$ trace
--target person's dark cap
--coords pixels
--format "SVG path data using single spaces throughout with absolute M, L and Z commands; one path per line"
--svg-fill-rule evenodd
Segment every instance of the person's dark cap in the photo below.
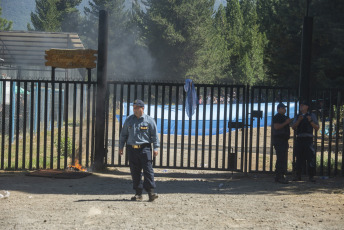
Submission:
M 286 104 L 280 103 L 277 105 L 277 109 L 284 108 L 288 107 L 285 105 Z
M 144 102 L 142 100 L 136 99 L 138 100 L 135 100 L 133 105 L 139 106 L 140 107 L 144 107 Z
M 307 101 L 303 101 L 299 104 L 301 105 L 305 105 L 310 106 L 310 103 Z

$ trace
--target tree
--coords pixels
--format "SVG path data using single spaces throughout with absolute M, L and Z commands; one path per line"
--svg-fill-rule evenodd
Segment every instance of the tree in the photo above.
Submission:
M 26 24 L 29 31 L 35 30 L 38 31 L 45 31 L 56 32 L 61 31 L 61 24 L 59 20 L 59 18 L 61 14 L 57 10 L 56 4 L 56 0 L 35 0 L 36 2 L 36 8 L 35 13 L 31 12 L 31 21 L 34 28 L 31 27 L 30 23 Z
M 311 75 L 315 82 L 314 83 L 315 86 L 338 88 L 344 89 L 344 65 L 343 67 L 344 59 L 344 16 L 342 12 L 344 12 L 344 2 L 339 0 L 327 1 L 314 0 L 310 6 L 310 16 L 313 16 L 313 42 Z
M 206 0 L 173 1 L 169 0 L 147 0 L 147 11 L 143 19 L 142 29 L 145 42 L 156 61 L 154 69 L 157 73 L 165 79 L 172 79 L 177 80 L 186 78 L 188 74 L 196 72 L 197 64 L 203 63 L 197 58 L 206 41 L 209 34 L 209 30 L 211 23 L 211 17 L 213 14 L 213 9 L 214 1 Z
M 34 28 L 28 23 L 27 28 L 29 30 L 57 32 L 61 31 L 68 32 L 77 31 L 78 26 L 80 17 L 79 12 L 75 7 L 80 4 L 82 0 L 35 0 L 36 4 L 36 8 L 35 13 L 31 11 L 31 22 Z
M 257 2 L 257 10 L 260 28 L 261 32 L 266 34 L 268 40 L 268 44 L 265 48 L 265 57 L 264 61 L 267 68 L 267 73 L 270 79 L 271 84 L 276 85 L 280 85 L 294 87 L 298 87 L 300 72 L 301 45 L 302 25 L 305 12 L 305 5 L 306 1 L 292 0 L 288 1 L 274 0 L 262 0 Z
M 12 29 L 12 26 L 13 22 L 0 17 L 0 26 L 0 30 L 7 31 Z M 0 16 L 2 15 L 2 9 L 0 6 Z
M 190 75 L 197 76 L 198 81 L 214 82 L 222 81 L 231 82 L 229 78 L 228 79 L 226 75 L 228 63 L 230 60 L 230 50 L 227 49 L 226 37 L 228 33 L 227 27 L 228 28 L 226 15 L 224 6 L 220 5 L 212 20 L 207 36 L 205 36 L 205 40 L 201 49 L 197 52 L 196 67 L 188 71 Z

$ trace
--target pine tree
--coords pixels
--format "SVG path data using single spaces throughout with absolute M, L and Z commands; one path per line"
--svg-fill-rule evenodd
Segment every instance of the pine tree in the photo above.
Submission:
M 172 79 L 177 80 L 186 78 L 189 73 L 193 74 L 201 62 L 198 57 L 206 41 L 209 34 L 209 25 L 211 25 L 211 17 L 213 14 L 213 9 L 214 1 L 206 0 L 172 1 L 166 0 L 147 0 L 147 11 L 143 20 L 144 37 L 151 53 L 156 59 L 155 70 L 166 79 Z
M 60 31 L 67 32 L 75 32 L 77 31 L 80 19 L 79 11 L 75 7 L 80 4 L 82 0 L 36 0 L 36 8 L 35 13 L 31 11 L 31 21 L 33 29 L 30 24 L 27 25 L 28 30 L 45 31 L 56 32 Z
M 31 22 L 34 27 L 33 29 L 29 23 L 28 23 L 27 27 L 29 31 L 35 30 L 38 31 L 56 32 L 61 31 L 61 22 L 59 21 L 61 13 L 57 11 L 57 9 L 56 4 L 57 0 L 36 0 L 36 8 L 35 13 L 31 12 Z

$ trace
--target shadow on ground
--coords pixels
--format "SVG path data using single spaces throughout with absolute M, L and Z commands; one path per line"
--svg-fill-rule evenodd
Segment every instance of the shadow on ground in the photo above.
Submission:
M 290 194 L 305 194 L 317 192 L 328 193 L 344 193 L 344 177 L 324 179 L 318 179 L 316 183 L 312 183 L 307 181 L 293 182 L 286 184 L 275 183 L 272 174 L 252 174 L 246 175 L 242 173 L 214 172 L 200 171 L 156 170 L 156 179 L 157 187 L 156 191 L 160 194 L 227 194 L 227 195 L 236 194 L 256 195 L 263 194 L 277 195 Z M 133 194 L 132 185 L 130 174 L 127 169 L 120 168 L 115 170 L 102 173 L 94 173 L 88 176 L 78 179 L 58 179 L 43 177 L 38 177 L 26 176 L 26 172 L 18 172 L 0 171 L 0 190 L 17 191 L 33 194 L 90 195 L 108 195 Z M 129 201 L 124 199 L 115 200 L 109 199 L 104 199 L 108 201 Z

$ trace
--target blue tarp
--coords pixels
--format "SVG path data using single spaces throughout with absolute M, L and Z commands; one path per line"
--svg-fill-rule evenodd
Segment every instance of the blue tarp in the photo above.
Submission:
M 203 118 L 203 113 L 204 105 L 199 105 L 198 131 L 198 135 L 202 135 L 203 129 L 203 122 L 205 126 L 205 135 L 216 135 L 217 131 L 217 123 L 219 123 L 219 131 L 218 129 L 219 134 L 223 134 L 224 130 L 229 133 L 228 122 L 230 118 L 230 104 L 227 105 L 227 110 L 226 115 L 224 112 L 225 108 L 225 104 L 213 104 L 212 117 L 212 122 L 210 122 L 211 113 L 210 109 L 210 105 L 206 105 L 205 109 L 206 113 Z M 163 120 L 163 134 L 175 134 L 175 126 L 177 125 L 178 128 L 177 135 L 182 135 L 182 130 L 183 123 L 182 118 L 183 116 L 182 105 L 179 105 L 177 109 L 175 105 L 171 105 L 171 116 L 170 133 L 168 128 L 168 119 L 169 107 L 168 105 L 163 108 L 160 104 L 157 108 L 157 124 L 158 132 L 161 133 L 161 124 Z M 242 121 L 242 112 L 243 104 L 233 104 L 231 112 L 231 121 Z M 267 114 L 267 126 L 271 125 L 272 116 L 276 113 L 277 109 L 277 103 L 275 103 L 275 109 L 272 108 L 272 103 L 268 103 Z M 196 114 L 195 112 L 191 118 L 191 135 L 196 135 Z M 185 113 L 184 130 L 184 134 L 187 135 L 189 134 L 189 118 Z M 265 103 L 260 105 L 260 110 L 263 111 L 263 116 L 260 120 L 260 126 L 263 127 L 265 120 Z M 294 117 L 295 106 L 294 102 L 289 104 L 289 111 L 290 117 Z M 150 105 L 150 116 L 154 118 L 155 110 L 156 109 L 154 105 Z M 123 124 L 127 116 L 126 112 L 127 110 L 127 103 L 123 103 L 123 107 L 124 105 Z M 258 110 L 258 103 L 253 104 L 253 110 Z M 257 127 L 257 118 L 254 118 L 253 127 Z M 132 108 L 132 104 L 130 104 L 129 115 L 133 114 Z M 220 106 L 219 111 L 219 122 L 217 120 L 217 114 L 218 106 Z M 175 120 L 176 113 L 178 113 L 178 120 Z M 236 119 L 237 107 L 239 116 Z M 162 111 L 164 108 L 164 117 L 162 117 Z M 146 105 L 145 112 L 147 113 L 148 109 Z M 119 115 L 117 115 L 117 119 L 119 120 Z M 249 105 L 249 109 L 251 109 L 251 105 Z M 224 121 L 226 116 L 226 124 Z M 212 124 L 212 127 L 209 125 Z M 287 104 L 286 102 L 283 103 Z

